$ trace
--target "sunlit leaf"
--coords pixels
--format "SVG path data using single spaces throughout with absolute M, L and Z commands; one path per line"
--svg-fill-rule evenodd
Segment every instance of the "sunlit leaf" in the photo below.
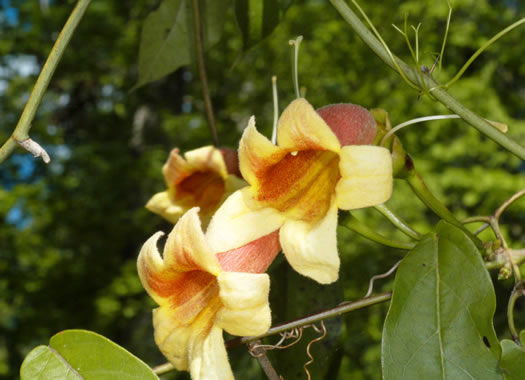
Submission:
M 442 220 L 437 227 L 437 232 L 424 238 L 404 259 L 396 275 L 391 305 L 384 326 L 382 346 L 383 375 L 385 379 L 502 379 L 503 375 L 497 366 L 501 350 L 492 322 L 496 306 L 493 286 L 480 254 L 474 244 L 462 231 Z
M 195 46 L 193 14 L 191 0 L 163 0 L 158 9 L 150 13 L 144 22 L 139 51 L 138 75 L 139 79 L 136 87 L 163 77 L 183 66 L 191 63 L 195 56 Z M 231 4 L 231 0 L 199 0 L 204 49 L 208 49 L 220 40 L 225 22 L 225 12 Z
M 51 337 L 49 346 L 38 346 L 29 353 L 22 364 L 20 374 L 22 380 L 40 380 L 59 379 L 70 380 L 81 379 L 106 380 L 159 379 L 146 364 L 123 348 L 106 338 L 93 332 L 82 330 L 66 330 Z
M 511 340 L 505 339 L 501 341 L 502 353 L 500 363 L 500 367 L 504 374 L 506 380 L 522 380 L 525 373 L 525 329 L 520 334 L 521 347 Z
M 243 42 L 243 49 L 246 50 L 258 43 L 271 34 L 282 20 L 286 11 L 291 4 L 293 0 L 235 0 L 235 11 L 238 24 L 242 34 Z

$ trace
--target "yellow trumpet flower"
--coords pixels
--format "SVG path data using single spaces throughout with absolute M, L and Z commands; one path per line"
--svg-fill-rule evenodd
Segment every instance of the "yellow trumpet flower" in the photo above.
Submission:
M 324 284 L 337 281 L 340 262 L 337 249 L 336 229 L 339 209 L 349 210 L 381 204 L 390 198 L 392 190 L 392 162 L 390 152 L 385 148 L 366 145 L 343 145 L 338 137 L 346 131 L 333 130 L 303 97 L 293 101 L 283 112 L 278 123 L 277 146 L 256 130 L 254 116 L 250 120 L 240 142 L 239 151 L 240 171 L 250 185 L 235 192 L 222 204 L 213 217 L 206 234 L 207 240 L 214 251 L 224 251 L 239 247 L 249 242 L 278 230 L 282 250 L 291 266 L 298 272 Z M 372 115 L 360 107 L 370 121 L 376 125 Z

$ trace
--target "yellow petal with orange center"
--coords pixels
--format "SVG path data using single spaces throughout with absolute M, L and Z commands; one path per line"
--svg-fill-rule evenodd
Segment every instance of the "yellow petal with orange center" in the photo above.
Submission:
M 168 305 L 161 306 L 153 311 L 154 338 L 157 345 L 166 358 L 180 370 L 190 370 L 194 361 L 200 359 L 195 357 L 194 349 L 208 339 L 210 332 L 217 327 L 215 324 L 215 317 L 217 312 L 222 306 L 221 302 L 218 296 L 218 287 L 215 281 L 217 292 L 197 314 L 190 320 L 179 319 L 180 315 L 178 308 Z M 209 355 L 224 349 L 224 344 L 221 339 L 222 347 L 219 344 Z M 197 352 L 197 356 L 203 354 Z
M 326 123 L 305 98 L 299 98 L 290 103 L 283 112 L 278 122 L 277 133 L 279 146 L 284 149 L 290 151 L 296 151 L 313 149 L 316 150 L 328 150 L 338 153 L 341 147 L 338 139 Z
M 212 214 L 229 194 L 244 185 L 241 180 L 235 181 L 230 177 L 235 177 L 228 174 L 226 165 L 221 151 L 212 146 L 208 146 L 186 152 L 182 158 L 177 149 L 173 149 L 167 162 L 163 167 L 163 172 L 168 188 L 167 192 L 159 193 L 152 197 L 146 206 L 150 210 L 160 215 L 174 224 L 183 213 L 193 207 L 200 207 L 202 221 L 206 226 Z
M 299 273 L 305 276 L 309 277 L 322 284 L 328 284 L 337 281 L 340 263 L 337 247 L 336 229 L 337 229 L 338 210 L 335 199 L 323 219 L 315 223 L 310 223 L 303 221 L 291 220 L 287 220 L 281 228 L 280 233 L 280 240 L 283 252 L 291 266 Z
M 340 153 L 340 161 L 339 165 L 342 178 L 338 182 L 336 188 L 336 200 L 339 208 L 347 210 L 368 207 L 386 202 L 391 197 L 393 180 L 392 171 L 392 161 L 390 152 L 385 148 L 373 146 L 344 146 Z
M 295 154 L 288 154 L 275 164 L 267 167 L 266 170 L 260 172 L 259 180 L 260 186 L 254 188 L 255 198 L 261 205 L 274 208 L 280 211 L 290 218 L 313 222 L 323 218 L 330 206 L 331 199 L 335 191 L 336 184 L 340 177 L 339 172 L 339 158 L 337 154 L 329 151 L 306 150 L 300 151 Z
M 184 156 L 188 164 L 192 169 L 194 171 L 205 171 L 210 170 L 220 175 L 224 180 L 228 174 L 225 162 L 221 151 L 213 146 L 206 146 L 186 152 Z
M 223 306 L 217 314 L 217 324 L 230 333 L 234 335 L 247 336 L 263 334 L 271 327 L 271 313 L 268 301 L 270 282 L 268 274 L 260 274 L 233 272 L 222 272 L 218 277 L 218 282 L 220 290 L 219 296 L 222 302 Z
M 157 248 L 157 241 L 164 234 L 160 232 L 154 235 L 145 243 L 140 252 L 137 264 L 139 276 L 145 289 L 160 306 L 165 305 L 181 287 L 185 287 L 186 278 L 195 278 L 187 273 L 196 272 L 202 277 L 206 277 L 206 283 L 220 272 L 220 266 L 216 257 L 210 250 L 202 232 L 198 215 L 198 209 L 194 208 L 188 211 L 179 221 L 169 235 L 164 248 L 164 257 L 162 258 Z
M 223 252 L 238 248 L 275 231 L 281 226 L 284 221 L 284 216 L 278 211 L 272 208 L 265 208 L 260 206 L 253 198 L 251 189 L 248 187 L 237 191 L 230 196 L 215 213 L 210 223 L 206 232 L 206 239 L 213 252 Z

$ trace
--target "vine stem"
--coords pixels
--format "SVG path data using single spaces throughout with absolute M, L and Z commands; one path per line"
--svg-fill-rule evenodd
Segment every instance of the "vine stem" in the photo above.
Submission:
M 416 244 L 412 242 L 406 242 L 394 240 L 377 233 L 361 222 L 351 214 L 349 212 L 340 216 L 339 221 L 340 225 L 350 230 L 355 232 L 364 237 L 368 239 L 383 245 L 394 248 L 406 250 L 411 250 L 415 248 Z
M 392 292 L 387 292 L 350 302 L 344 302 L 335 307 L 300 318 L 292 321 L 279 324 L 271 328 L 264 334 L 252 337 L 240 337 L 227 341 L 225 346 L 229 349 L 239 345 L 244 344 L 293 329 L 302 327 L 305 325 L 311 325 L 326 319 L 342 315 L 342 314 L 371 306 L 385 302 L 391 299 Z
M 519 281 L 514 287 L 510 297 L 507 309 L 507 316 L 509 329 L 514 340 L 520 345 L 519 336 L 517 330 L 515 326 L 514 317 L 514 310 L 515 304 L 518 298 L 525 295 L 525 292 L 523 288 L 523 282 Z
M 421 234 L 414 230 L 402 219 L 398 216 L 386 206 L 383 204 L 378 205 L 373 207 L 378 211 L 384 216 L 397 228 L 406 235 L 416 240 L 421 240 Z
M 453 113 L 457 114 L 469 124 L 488 137 L 521 159 L 525 161 L 525 148 L 492 126 L 482 118 L 464 106 L 457 100 L 453 97 L 438 83 L 429 75 L 422 76 L 423 84 L 416 69 L 411 67 L 388 51 L 366 26 L 362 22 L 343 0 L 329 0 L 332 4 L 345 20 L 361 38 L 368 47 L 383 61 L 402 76 L 408 78 L 411 84 L 415 84 L 421 88 L 429 88 L 433 96 Z
M 328 318 L 339 316 L 345 313 L 361 309 L 385 302 L 391 300 L 392 292 L 387 292 L 350 302 L 344 302 L 335 307 L 325 310 L 294 320 L 276 325 L 268 330 L 267 332 L 261 335 L 248 337 L 240 337 L 229 340 L 225 344 L 227 349 L 250 343 L 272 335 L 278 334 L 290 330 L 310 325 Z M 164 374 L 175 369 L 171 363 L 167 363 L 154 367 L 153 371 L 158 375 Z
M 212 104 L 210 96 L 205 65 L 204 52 L 201 23 L 201 19 L 199 5 L 199 0 L 192 0 L 193 17 L 196 47 L 196 52 L 198 64 L 200 79 L 202 87 L 203 97 L 209 127 L 212 137 L 214 145 L 217 147 L 219 143 Z
M 4 143 L 0 149 L 0 163 L 4 161 L 14 150 L 21 143 L 29 139 L 29 131 L 39 105 L 48 86 L 58 64 L 78 25 L 89 5 L 92 0 L 79 0 L 76 5 L 59 35 L 40 73 L 33 89 L 15 129 L 9 139 Z

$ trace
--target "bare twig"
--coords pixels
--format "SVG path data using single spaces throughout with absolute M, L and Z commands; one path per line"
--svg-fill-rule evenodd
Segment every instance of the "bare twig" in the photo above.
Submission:
M 199 0 L 192 0 L 193 16 L 196 47 L 196 52 L 198 63 L 201 84 L 202 86 L 203 97 L 209 126 L 213 141 L 215 146 L 219 146 L 219 143 L 214 116 L 212 103 L 210 97 L 205 65 L 204 52 L 200 13 L 199 4 Z

